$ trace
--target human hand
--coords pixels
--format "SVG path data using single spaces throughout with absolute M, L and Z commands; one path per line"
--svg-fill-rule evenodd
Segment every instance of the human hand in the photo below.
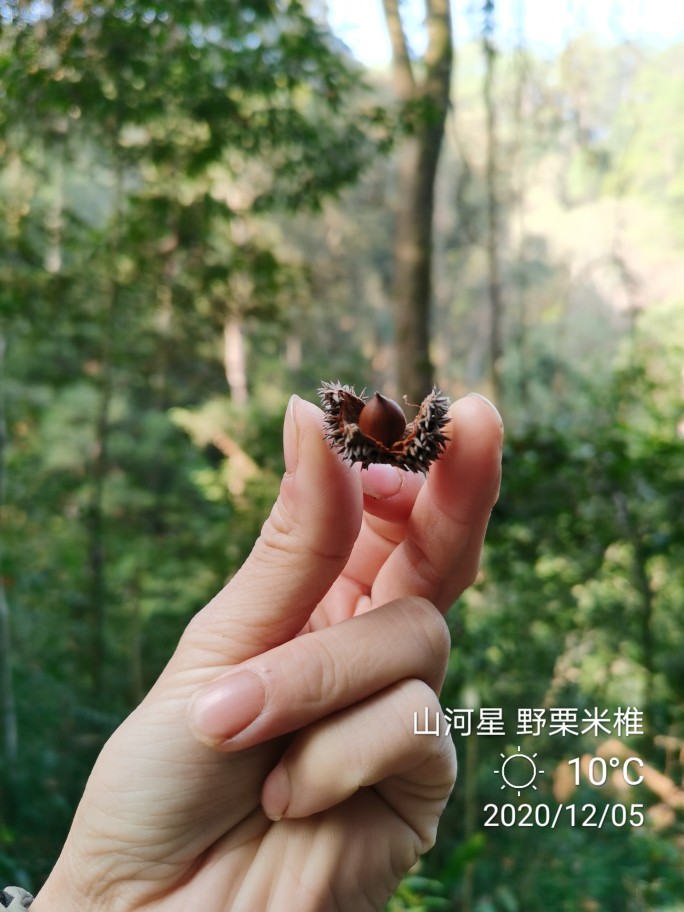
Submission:
M 60 859 L 32 908 L 39 912 L 84 909 L 106 912 L 200 910 L 215 912 L 359 912 L 381 909 L 403 873 L 434 841 L 438 821 L 455 779 L 455 756 L 451 738 L 416 737 L 412 731 L 413 711 L 436 710 L 450 642 L 441 614 L 475 578 L 486 524 L 499 487 L 501 424 L 493 409 L 474 396 L 452 405 L 451 440 L 442 459 L 432 465 L 427 479 L 381 466 L 362 473 L 342 462 L 323 441 L 319 409 L 295 398 L 286 415 L 284 436 L 286 467 L 280 495 L 246 564 L 217 597 L 190 622 L 172 659 L 144 701 L 109 740 L 95 766 Z

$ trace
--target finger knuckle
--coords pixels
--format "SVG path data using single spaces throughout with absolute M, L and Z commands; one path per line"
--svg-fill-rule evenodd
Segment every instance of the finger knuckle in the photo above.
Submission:
M 254 552 L 257 557 L 265 562 L 280 556 L 284 553 L 288 554 L 299 550 L 298 535 L 298 526 L 295 519 L 283 504 L 282 499 L 278 498 L 261 530 L 257 547 Z
M 344 692 L 347 685 L 344 665 L 337 662 L 322 638 L 300 638 L 297 645 L 305 651 L 300 656 L 299 666 L 301 675 L 299 682 L 298 691 L 301 701 L 313 707 L 319 707 L 329 704 L 339 693 Z
M 416 752 L 415 761 L 424 771 L 425 777 L 426 799 L 429 791 L 436 801 L 446 801 L 455 783 L 457 774 L 457 758 L 455 745 L 451 737 L 439 734 L 439 736 L 414 738 L 412 747 Z M 403 698 L 422 713 L 427 712 L 429 716 L 435 713 L 441 714 L 439 699 L 433 690 L 424 681 L 414 679 L 402 683 Z M 442 720 L 447 732 L 446 722 Z
M 450 633 L 445 619 L 434 605 L 426 599 L 418 597 L 411 597 L 406 599 L 403 605 L 408 624 L 430 662 L 431 670 L 437 669 L 443 670 L 448 662 L 451 646 Z
M 338 545 L 336 538 L 326 548 L 317 535 L 311 533 L 311 529 L 287 507 L 282 497 L 279 497 L 273 506 L 269 516 L 263 526 L 252 556 L 265 565 L 280 564 L 284 557 L 291 558 L 304 554 L 322 563 L 337 562 L 348 557 L 348 547 Z

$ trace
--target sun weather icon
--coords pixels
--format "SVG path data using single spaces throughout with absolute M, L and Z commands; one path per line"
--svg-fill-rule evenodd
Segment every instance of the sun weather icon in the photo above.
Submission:
M 493 771 L 500 774 L 503 780 L 502 790 L 507 787 L 515 789 L 519 798 L 522 790 L 530 786 L 536 791 L 535 779 L 538 775 L 544 773 L 544 769 L 538 769 L 535 759 L 538 756 L 536 752 L 531 756 L 521 752 L 521 748 L 517 745 L 517 753 L 506 755 L 501 752 L 500 756 L 504 759 L 500 768 Z

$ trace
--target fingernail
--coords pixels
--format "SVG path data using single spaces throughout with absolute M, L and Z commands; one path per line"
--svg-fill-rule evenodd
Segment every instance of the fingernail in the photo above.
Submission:
M 380 464 L 370 464 L 367 469 L 361 472 L 362 487 L 364 492 L 375 499 L 388 499 L 396 495 L 402 489 L 404 478 L 403 473 L 396 467 Z
M 494 413 L 497 417 L 502 427 L 503 425 L 503 420 L 500 413 L 496 407 L 491 401 L 481 394 L 476 392 L 472 392 L 468 394 L 468 395 L 479 399 L 485 403 Z
M 189 713 L 190 725 L 200 738 L 215 742 L 225 741 L 240 733 L 259 717 L 266 701 L 266 693 L 263 681 L 257 674 L 249 671 L 241 671 L 214 682 L 198 693 L 190 707 Z
M 293 474 L 297 465 L 299 453 L 299 428 L 297 420 L 297 406 L 301 398 L 295 394 L 290 398 L 286 412 L 283 433 L 283 446 L 286 474 Z
M 291 796 L 291 788 L 288 774 L 284 766 L 280 763 L 271 773 L 264 784 L 262 795 L 262 807 L 267 817 L 276 822 L 283 817 L 289 805 Z

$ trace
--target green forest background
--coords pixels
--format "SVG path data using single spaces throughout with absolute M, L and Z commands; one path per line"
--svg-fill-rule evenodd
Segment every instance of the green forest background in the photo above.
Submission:
M 435 847 L 401 885 L 389 910 L 673 912 L 684 909 L 684 121 L 684 43 L 602 39 L 577 27 L 552 53 L 498 40 L 495 0 L 473 4 L 474 38 L 451 42 L 448 2 L 429 1 L 429 41 L 413 40 L 396 1 L 383 3 L 394 51 L 388 68 L 366 71 L 327 27 L 324 5 L 268 0 L 149 0 L 0 2 L 0 865 L 0 880 L 38 888 L 56 856 L 100 745 L 156 679 L 187 621 L 245 560 L 279 486 L 282 414 L 292 391 L 312 400 L 322 378 L 419 400 L 433 379 L 452 398 L 474 389 L 494 398 L 506 421 L 505 479 L 478 582 L 449 613 L 454 645 L 442 707 L 503 710 L 506 735 L 455 735 L 461 772 Z M 489 804 L 644 804 L 643 826 L 484 827 Z M 520 708 L 614 713 L 632 706 L 644 714 L 640 733 L 517 734 Z M 497 769 L 514 752 L 538 756 L 537 789 L 503 791 Z M 604 786 L 591 785 L 590 757 L 642 759 L 644 783 L 627 788 L 613 770 Z M 412 231 L 419 265 L 402 262 L 401 231 Z M 568 771 L 583 757 L 579 788 Z

